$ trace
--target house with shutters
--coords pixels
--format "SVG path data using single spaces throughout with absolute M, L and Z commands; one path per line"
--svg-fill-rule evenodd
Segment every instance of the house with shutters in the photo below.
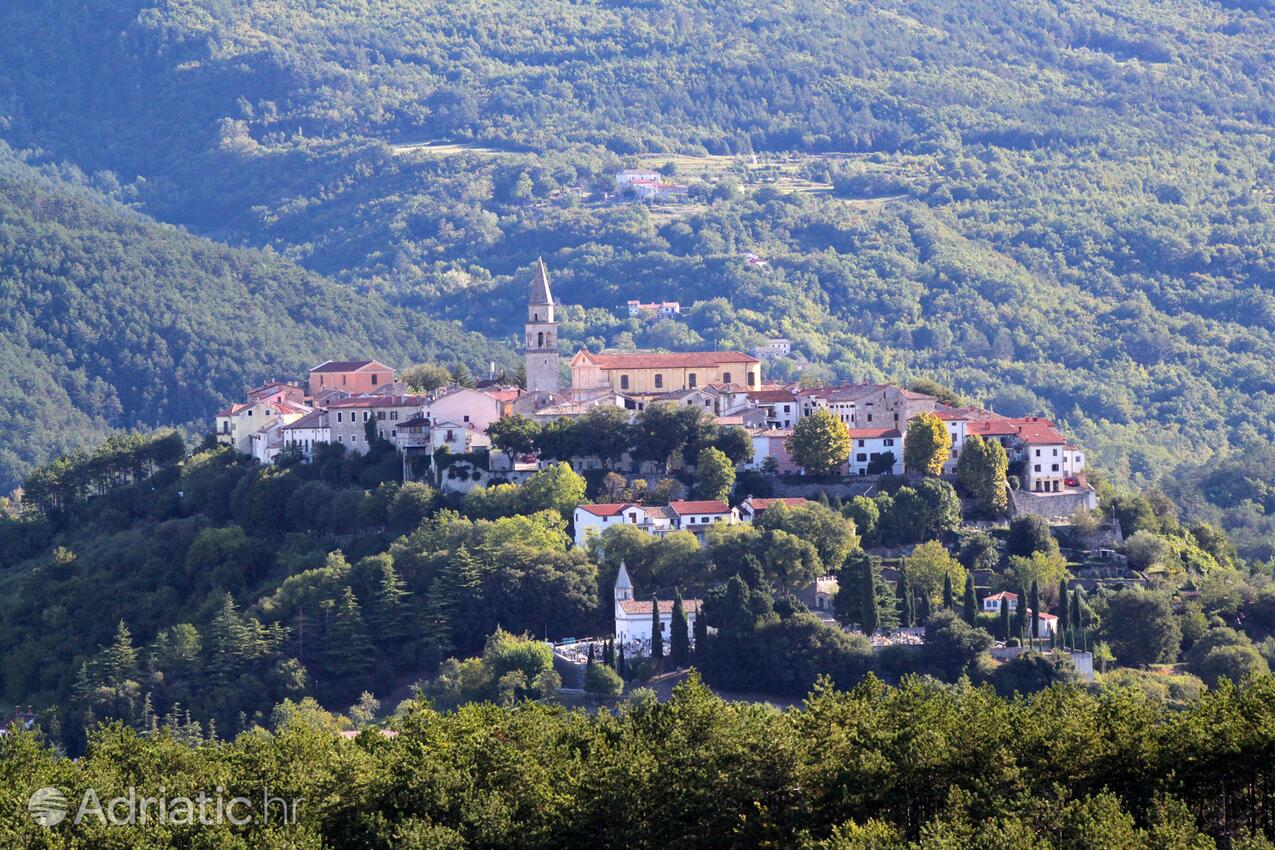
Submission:
M 849 428 L 848 432 L 851 439 L 851 447 L 848 466 L 849 474 L 861 476 L 871 474 L 902 474 L 904 470 L 904 433 L 894 426 L 874 428 Z

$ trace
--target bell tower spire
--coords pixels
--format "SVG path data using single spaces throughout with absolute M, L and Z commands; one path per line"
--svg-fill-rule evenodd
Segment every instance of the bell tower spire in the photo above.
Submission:
M 551 290 L 547 268 L 542 258 L 538 258 L 534 266 L 528 305 L 528 319 L 525 325 L 525 344 L 524 351 L 526 378 L 526 389 L 530 392 L 558 393 L 560 388 L 559 375 L 558 324 L 555 318 L 555 305 Z

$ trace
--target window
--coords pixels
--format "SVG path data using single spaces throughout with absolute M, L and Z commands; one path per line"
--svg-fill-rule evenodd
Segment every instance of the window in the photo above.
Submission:
M 446 431 L 445 440 L 448 442 L 452 442 L 454 439 L 454 432 L 450 429 Z
M 1059 464 L 1055 463 L 1056 464 L 1052 464 L 1052 471 L 1054 472 L 1058 472 L 1060 468 Z
M 375 372 L 371 376 L 371 384 L 375 386 L 378 382 L 379 377 Z
M 751 387 L 756 385 L 756 380 L 757 376 L 755 372 L 747 372 L 747 384 Z
M 894 446 L 894 438 L 887 438 L 883 440 L 883 445 L 890 447 Z
M 697 375 L 694 373 L 690 373 L 688 376 L 688 388 L 697 388 Z
M 723 384 L 730 384 L 732 376 L 730 372 L 723 372 L 722 379 Z
M 377 421 L 383 421 L 385 418 L 385 411 L 377 411 L 376 415 Z
M 861 463 L 867 461 L 867 453 L 858 453 L 856 456 L 856 461 Z
M 782 408 L 784 413 L 789 413 L 790 411 L 790 405 L 786 404 Z
M 873 421 L 873 414 L 869 413 L 868 415 L 867 413 L 867 422 L 870 422 L 869 423 Z
M 338 423 L 343 421 L 343 416 L 342 412 L 337 411 L 337 421 Z
M 1038 448 L 1034 450 L 1035 454 L 1036 457 L 1040 457 L 1041 453 L 1040 449 Z
M 629 375 L 620 375 L 620 389 L 629 389 Z
M 397 421 L 398 417 L 398 411 L 391 411 L 389 417 L 391 421 Z
M 544 348 L 544 341 L 545 337 L 543 332 L 539 332 L 537 335 L 537 348 Z
M 338 436 L 338 441 L 339 443 L 343 442 L 343 436 L 339 435 Z
M 663 378 L 662 374 L 655 374 L 654 379 L 654 385 L 657 389 L 663 387 Z
M 1039 464 L 1035 464 L 1034 467 L 1034 471 L 1037 472 L 1041 472 L 1041 465 Z
M 861 440 L 856 441 L 858 442 L 858 447 L 863 448 L 865 445 L 865 441 L 861 439 Z
M 463 418 L 463 422 L 468 423 L 470 422 L 470 416 L 468 415 L 464 415 Z
M 1052 455 L 1055 457 L 1059 456 L 1058 455 L 1058 450 L 1059 449 L 1055 448 L 1052 451 Z

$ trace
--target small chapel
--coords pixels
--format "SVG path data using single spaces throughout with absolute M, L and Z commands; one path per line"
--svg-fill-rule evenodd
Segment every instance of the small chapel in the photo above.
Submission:
M 649 654 L 652 636 L 653 616 L 652 612 L 653 600 L 638 600 L 634 598 L 632 582 L 626 567 L 622 561 L 614 587 L 615 613 L 615 639 L 618 645 L 622 645 L 630 657 Z M 665 645 L 669 644 L 674 604 L 672 600 L 659 600 L 659 626 Z M 683 608 L 690 633 L 693 637 L 695 620 L 700 611 L 701 599 L 683 599 Z

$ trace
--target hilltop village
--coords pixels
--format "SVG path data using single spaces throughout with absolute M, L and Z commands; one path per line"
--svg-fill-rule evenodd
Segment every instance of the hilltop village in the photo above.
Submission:
M 736 351 L 674 352 L 577 352 L 569 361 L 570 387 L 562 387 L 556 309 L 546 265 L 537 261 L 529 298 L 524 343 L 525 387 L 492 380 L 447 385 L 415 393 L 393 367 L 374 359 L 329 361 L 313 366 L 305 383 L 272 380 L 247 391 L 245 399 L 218 412 L 214 428 L 217 441 L 268 464 L 286 450 L 310 457 L 320 444 L 337 444 L 354 453 L 366 452 L 370 430 L 402 451 L 406 481 L 429 475 L 437 455 L 486 456 L 482 467 L 463 477 L 447 476 L 436 481 L 442 488 L 464 491 L 492 481 L 521 481 L 548 462 L 543 453 L 501 439 L 501 421 L 520 416 L 544 426 L 559 420 L 577 421 L 604 408 L 622 412 L 630 420 L 649 407 L 662 404 L 695 408 L 715 427 L 742 429 L 751 445 L 748 458 L 737 463 L 739 470 L 786 478 L 820 474 L 821 483 L 847 485 L 859 492 L 879 475 L 904 476 L 909 428 L 919 416 L 941 421 L 948 443 L 941 475 L 952 476 L 969 437 L 995 441 L 1007 452 L 1014 503 L 1021 510 L 1053 517 L 1067 517 L 1078 507 L 1095 507 L 1094 490 L 1085 482 L 1085 455 L 1043 417 L 1007 417 L 979 407 L 949 405 L 932 396 L 888 384 L 862 383 L 808 387 L 765 383 L 762 358 Z M 694 469 L 694 458 L 642 459 L 626 447 L 613 458 L 593 447 L 580 446 L 564 459 L 577 471 L 604 469 L 646 478 Z M 848 437 L 845 454 L 818 470 L 807 469 L 791 447 L 796 428 L 816 414 L 831 416 Z M 630 308 L 668 306 L 631 303 Z
M 581 349 L 569 359 L 570 386 L 563 387 L 557 309 L 547 267 L 537 261 L 529 291 L 523 349 L 525 377 L 520 386 L 498 380 L 443 382 L 419 392 L 390 365 L 374 359 L 327 361 L 312 367 L 305 382 L 268 381 L 216 415 L 215 440 L 267 465 L 284 457 L 308 461 L 324 450 L 363 454 L 376 440 L 393 445 L 402 459 L 404 481 L 422 481 L 458 496 L 496 485 L 519 485 L 558 463 L 592 479 L 598 498 L 575 503 L 569 512 L 574 546 L 598 548 L 608 530 L 621 526 L 658 538 L 689 531 L 700 542 L 714 526 L 760 523 L 768 508 L 797 509 L 830 496 L 840 504 L 928 477 L 959 484 L 973 514 L 989 517 L 1027 515 L 1064 522 L 1097 506 L 1096 492 L 1086 479 L 1084 454 L 1043 417 L 1006 417 L 980 407 L 951 405 L 931 395 L 888 384 L 862 383 L 818 387 L 767 383 L 762 369 L 767 351 L 598 352 Z M 621 562 L 614 586 L 615 639 L 632 655 L 649 655 L 654 634 L 672 629 L 675 616 L 692 630 L 701 600 L 662 600 L 637 597 L 628 571 Z M 835 564 L 823 564 L 823 575 L 801 588 L 804 600 L 830 624 L 839 588 Z M 979 609 L 994 615 L 1003 603 L 1013 611 L 1021 593 L 992 591 L 992 577 L 983 572 Z M 968 450 L 981 456 L 965 465 L 990 471 L 990 491 L 966 480 L 961 457 Z M 1047 636 L 1056 617 L 1041 610 L 1036 634 Z M 645 305 L 634 301 L 629 310 L 675 310 L 674 301 Z

